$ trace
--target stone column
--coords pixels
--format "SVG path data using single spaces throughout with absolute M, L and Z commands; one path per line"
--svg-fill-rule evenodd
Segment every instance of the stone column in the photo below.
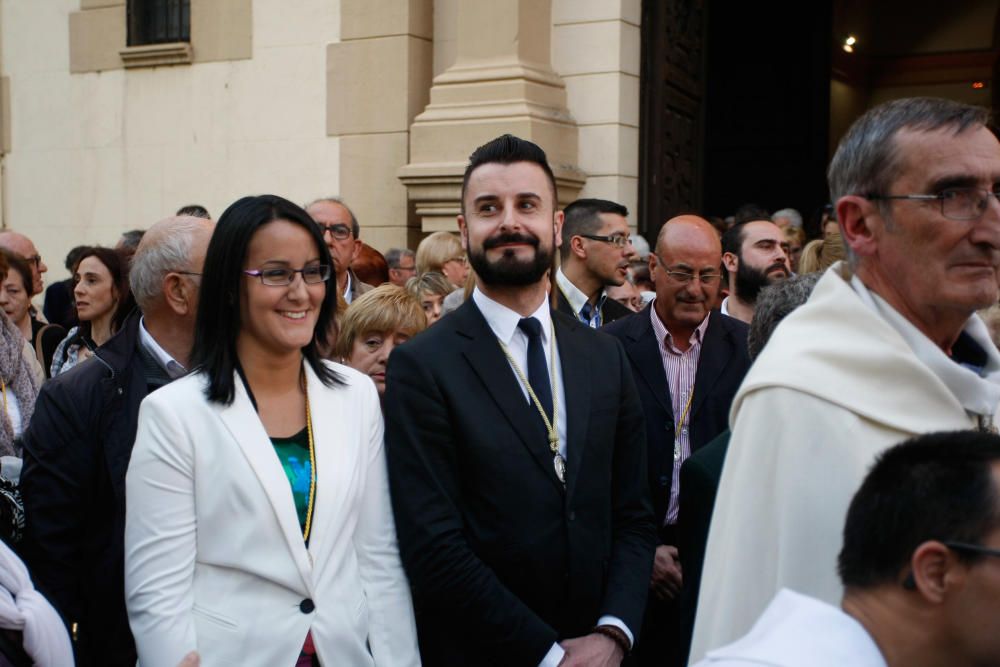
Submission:
M 501 134 L 510 133 L 535 142 L 545 150 L 557 180 L 561 204 L 574 200 L 586 178 L 577 165 L 577 126 L 567 109 L 565 84 L 553 70 L 550 63 L 551 0 L 461 0 L 455 4 L 455 61 L 433 80 L 429 103 L 410 126 L 410 161 L 398 174 L 416 208 L 422 231 L 456 231 L 462 175 L 470 153 L 480 145 Z
M 396 177 L 397 170 L 408 162 L 410 123 L 427 102 L 431 79 L 433 19 L 433 0 L 341 0 L 341 42 L 327 46 L 327 134 L 340 137 L 340 186 L 338 192 L 319 192 L 316 196 L 339 194 L 352 207 L 360 222 L 362 240 L 383 252 L 391 247 L 416 247 L 419 235 L 405 188 Z

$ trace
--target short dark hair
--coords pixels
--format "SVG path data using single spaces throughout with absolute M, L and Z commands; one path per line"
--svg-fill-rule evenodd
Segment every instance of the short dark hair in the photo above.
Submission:
M 236 348 L 237 339 L 243 325 L 240 309 L 240 293 L 246 289 L 244 267 L 250 242 L 259 229 L 273 221 L 282 220 L 302 226 L 312 237 L 322 264 L 332 266 L 332 260 L 319 228 L 309 215 L 297 205 L 275 194 L 243 197 L 227 207 L 216 225 L 207 249 L 201 282 L 192 356 L 192 365 L 206 374 L 208 381 L 206 396 L 210 401 L 227 405 L 232 403 L 235 393 L 234 373 L 238 363 Z M 318 349 L 328 347 L 328 331 L 337 306 L 337 289 L 328 284 L 316 326 L 316 335 L 302 351 L 304 357 L 325 386 L 340 384 L 341 378 L 323 363 Z
M 111 333 L 118 331 L 126 318 L 135 308 L 135 302 L 130 290 L 128 277 L 129 263 L 129 256 L 117 249 L 98 246 L 90 246 L 81 251 L 73 267 L 73 284 L 77 282 L 76 274 L 82 261 L 90 257 L 96 257 L 108 270 L 111 276 L 113 285 L 118 294 L 118 303 L 111 322 Z M 80 322 L 80 332 L 90 336 L 90 322 Z
M 1000 461 L 1000 436 L 968 430 L 922 435 L 891 448 L 879 456 L 851 502 L 845 523 L 843 547 L 838 558 L 838 571 L 844 587 L 867 588 L 899 581 L 917 547 L 928 540 L 955 541 L 977 544 L 1000 525 L 999 496 L 990 465 Z M 969 562 L 975 561 L 979 555 L 962 551 L 955 554 Z
M 190 205 L 183 206 L 174 214 L 177 216 L 189 216 L 207 219 L 212 219 L 208 211 L 204 206 L 196 204 L 192 204 Z
M 530 162 L 539 165 L 545 173 L 551 185 L 553 196 L 553 207 L 558 206 L 558 193 L 555 178 L 544 151 L 541 147 L 530 141 L 508 134 L 504 134 L 479 147 L 470 155 L 469 162 L 464 173 L 461 191 L 461 212 L 465 216 L 465 197 L 470 177 L 474 170 L 485 164 L 496 163 L 507 165 L 519 162 Z
M 771 214 L 765 209 L 754 203 L 748 203 L 740 206 L 736 211 L 734 215 L 734 226 L 743 223 L 760 220 L 771 221 Z
M 721 237 L 722 254 L 731 253 L 739 257 L 741 254 L 741 249 L 744 238 L 745 227 L 748 221 L 743 221 L 735 224 L 724 232 Z
M 126 248 L 132 251 L 133 253 L 138 246 L 146 230 L 138 229 L 134 229 L 122 233 L 119 243 L 119 247 Z
M 391 248 L 384 255 L 386 261 L 389 269 L 396 269 L 400 268 L 402 258 L 407 257 L 415 258 L 415 252 L 409 249 Z
M 7 269 L 5 272 L 9 277 L 10 271 L 15 271 L 21 275 L 24 288 L 30 297 L 33 286 L 33 275 L 32 270 L 28 262 L 20 255 L 6 248 L 0 248 L 0 256 L 4 257 Z
M 583 198 L 570 203 L 564 210 L 564 220 L 562 230 L 562 245 L 559 252 L 564 260 L 570 253 L 569 240 L 574 236 L 585 234 L 594 234 L 601 227 L 600 214 L 615 214 L 624 217 L 628 217 L 628 209 L 624 205 L 608 200 L 592 198 Z
M 64 265 L 67 271 L 72 274 L 76 265 L 79 261 L 80 255 L 90 247 L 86 245 L 80 245 L 72 248 L 67 254 L 64 261 Z

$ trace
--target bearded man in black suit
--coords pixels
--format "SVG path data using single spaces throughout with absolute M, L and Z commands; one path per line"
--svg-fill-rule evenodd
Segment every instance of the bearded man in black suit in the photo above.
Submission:
M 391 489 L 401 555 L 412 586 L 423 662 L 435 666 L 618 665 L 637 638 L 646 598 L 656 537 L 648 491 L 643 417 L 626 355 L 617 341 L 551 309 L 547 280 L 563 217 L 556 209 L 556 183 L 543 151 L 532 143 L 506 134 L 475 150 L 465 173 L 459 226 L 469 259 L 478 277 L 475 293 L 458 310 L 393 352 L 387 372 L 386 441 Z

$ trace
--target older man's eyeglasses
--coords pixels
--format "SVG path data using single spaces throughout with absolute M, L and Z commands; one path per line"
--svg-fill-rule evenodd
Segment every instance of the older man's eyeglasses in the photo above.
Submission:
M 338 224 L 332 225 L 318 224 L 319 227 L 322 233 L 328 233 L 336 240 L 341 241 L 346 240 L 352 236 L 352 229 L 346 225 Z
M 328 280 L 331 274 L 330 265 L 311 265 L 298 269 L 293 269 L 286 267 L 270 267 L 243 271 L 246 275 L 259 278 L 262 284 L 269 286 L 287 286 L 293 282 L 295 274 L 301 274 L 303 281 L 308 284 L 317 284 Z
M 621 234 L 609 235 L 578 234 L 580 237 L 607 243 L 618 249 L 624 249 L 631 241 L 630 236 Z
M 686 285 L 697 279 L 704 285 L 712 285 L 719 281 L 721 277 L 721 272 L 708 270 L 695 273 L 687 269 L 681 268 L 674 268 L 663 266 L 663 272 L 676 282 Z M 657 259 L 663 264 L 665 264 L 662 259 L 657 254 Z
M 870 194 L 864 198 L 874 201 L 899 200 L 934 201 L 940 201 L 942 215 L 949 219 L 960 221 L 974 220 L 980 218 L 988 207 L 990 198 L 1000 198 L 1000 192 L 968 187 L 946 189 L 937 194 L 882 195 Z
M 24 258 L 29 262 L 33 263 L 36 269 L 40 269 L 41 265 L 42 258 L 41 258 L 40 254 L 34 254 L 36 255 Z

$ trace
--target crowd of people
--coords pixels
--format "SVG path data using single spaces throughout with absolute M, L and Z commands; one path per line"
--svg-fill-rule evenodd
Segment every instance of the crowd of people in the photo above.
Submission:
M 770 212 L 748 204 L 726 220 L 685 213 L 664 222 L 652 244 L 632 233 L 625 205 L 587 197 L 560 208 L 555 177 L 540 146 L 507 134 L 474 149 L 463 177 L 458 233 L 433 232 L 414 249 L 376 250 L 363 242 L 361 224 L 343 199 L 327 196 L 301 206 L 276 195 L 243 196 L 216 219 L 197 204 L 105 246 L 76 246 L 65 259 L 71 278 L 45 287 L 46 265 L 28 235 L 0 231 L 0 665 L 332 665 L 738 667 L 746 665 L 911 667 L 1000 665 L 1000 441 L 994 421 L 1000 402 L 1000 352 L 983 317 L 1000 302 L 1000 148 L 985 110 L 939 99 L 911 98 L 879 105 L 858 119 L 838 146 L 828 172 L 832 201 L 806 222 L 794 208 Z M 41 314 L 31 301 L 45 292 Z

